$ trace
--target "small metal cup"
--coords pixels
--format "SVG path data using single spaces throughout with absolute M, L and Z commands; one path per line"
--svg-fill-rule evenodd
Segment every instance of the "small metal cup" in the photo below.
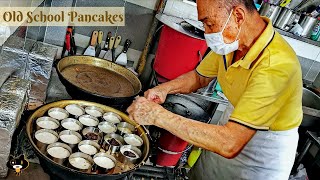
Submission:
M 37 126 L 36 130 L 44 129 L 48 129 L 53 130 L 58 129 L 60 125 L 59 121 L 53 118 L 46 116 L 42 117 L 41 117 L 36 120 L 36 124 Z M 50 125 L 49 126 L 44 124 L 42 123 L 46 123 Z
M 65 107 L 65 108 L 68 112 L 74 116 L 80 116 L 85 114 L 85 112 L 84 107 L 83 109 L 80 105 L 76 104 L 70 104 Z
M 111 133 L 115 133 L 117 130 L 117 126 L 114 124 L 110 122 L 104 121 L 105 122 L 100 122 L 98 126 L 99 129 L 103 132 L 107 134 Z
M 134 146 L 130 145 L 125 145 L 120 148 L 120 154 L 119 158 L 120 162 L 125 163 L 123 164 L 133 163 L 133 164 L 137 162 L 142 155 L 142 154 L 141 150 Z M 135 155 L 135 157 L 131 157 L 125 152 L 129 152 Z
M 52 108 L 48 111 L 48 115 L 53 118 L 58 120 L 62 120 L 68 118 L 69 114 L 65 109 L 59 108 Z
M 128 144 L 134 146 L 139 147 L 143 145 L 143 139 L 137 135 L 135 134 L 125 134 L 124 137 L 124 141 Z
M 96 167 L 94 168 L 97 174 L 106 174 L 112 172 L 113 170 L 116 165 L 117 161 L 113 156 L 109 155 L 106 153 L 101 152 L 97 154 L 93 157 L 94 164 L 95 162 Z M 100 163 L 102 162 L 98 162 L 99 157 L 100 158 L 103 158 L 109 161 L 110 162 L 111 160 L 113 164 L 110 164 L 110 167 L 105 167 L 101 164 Z
M 126 134 L 130 134 L 134 133 L 135 129 L 135 127 L 129 123 L 125 122 L 122 122 L 117 125 L 118 133 L 118 134 L 122 135 Z
M 99 153 L 100 147 L 100 146 L 97 142 L 89 140 L 85 140 L 81 141 L 78 145 L 78 149 L 82 152 L 89 155 L 95 155 L 98 151 Z M 86 152 L 83 148 L 82 150 L 81 146 L 89 146 L 93 148 L 95 148 L 95 152 L 94 153 L 88 152 Z
M 119 134 L 111 133 L 113 134 L 108 134 L 104 136 L 104 140 L 103 144 L 104 148 L 108 153 L 113 154 L 117 153 L 122 145 L 124 145 L 124 141 L 122 136 L 118 135 Z M 116 144 L 111 144 L 110 140 L 111 140 L 114 139 L 118 144 L 114 145 Z
M 79 171 L 86 173 L 90 173 L 91 171 L 92 166 L 94 163 L 94 162 L 91 156 L 90 156 L 86 154 L 81 152 L 76 152 L 78 153 L 74 153 L 69 156 L 68 161 L 69 159 L 69 164 L 68 166 Z M 77 158 L 79 160 L 87 161 L 86 162 L 90 165 L 85 167 L 80 167 L 73 163 L 73 160 Z
M 79 117 L 79 121 L 84 125 L 86 126 L 93 127 L 97 126 L 99 124 L 99 120 L 95 117 L 87 114 L 88 115 L 83 115 Z
M 104 113 L 102 109 L 94 106 L 89 106 L 85 108 L 85 112 L 90 115 L 99 118 L 97 117 L 101 117 L 103 114 Z
M 83 126 L 80 122 L 80 121 L 77 120 L 72 118 L 68 118 L 61 121 L 61 126 L 66 129 L 68 130 L 79 131 L 83 128 Z M 64 126 L 68 123 L 74 123 L 75 126 L 69 127 Z
M 47 129 L 43 129 L 39 130 L 35 132 L 35 136 L 36 144 L 40 151 L 45 154 L 46 153 L 46 149 L 48 145 L 54 143 L 58 141 L 59 137 L 59 136 L 55 131 Z M 52 135 L 54 138 L 54 140 L 49 142 L 50 141 L 46 142 L 43 141 L 42 143 L 42 140 L 39 140 L 39 137 L 41 133 L 47 133 L 44 135 L 49 136 L 47 135 Z
M 74 149 L 78 143 L 82 140 L 82 137 L 78 132 L 69 130 L 63 130 L 65 131 L 61 131 L 59 134 L 59 137 L 63 142 L 68 144 L 71 148 L 72 149 Z M 61 137 L 64 136 L 76 137 L 78 139 L 74 142 L 70 142 L 72 141 L 67 140 L 64 138 Z
M 47 153 L 50 158 L 55 162 L 61 165 L 63 165 L 63 164 L 68 157 L 72 154 L 72 149 L 66 144 L 58 142 L 51 144 L 47 147 Z M 49 152 L 51 148 L 62 148 L 68 151 L 70 153 L 65 157 L 55 157 L 49 153 Z M 60 150 L 62 149 L 58 149 Z
M 85 138 L 85 139 L 94 141 L 98 143 L 99 145 L 100 143 L 100 142 L 102 139 L 103 135 L 102 131 L 97 128 L 93 127 L 86 127 L 86 128 L 82 130 L 82 134 Z
M 117 124 L 121 122 L 122 120 L 122 118 L 117 114 L 113 112 L 108 112 L 103 115 L 103 119 L 108 122 L 110 122 L 114 124 Z

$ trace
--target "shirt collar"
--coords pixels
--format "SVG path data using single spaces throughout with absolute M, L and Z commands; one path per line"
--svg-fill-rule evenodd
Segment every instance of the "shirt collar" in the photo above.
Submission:
M 263 32 L 250 49 L 242 60 L 240 60 L 239 65 L 246 69 L 249 69 L 253 61 L 254 62 L 256 60 L 261 53 L 268 45 L 272 40 L 274 36 L 275 31 L 272 24 L 271 20 L 265 17 L 262 17 L 265 22 L 268 23 L 267 26 Z

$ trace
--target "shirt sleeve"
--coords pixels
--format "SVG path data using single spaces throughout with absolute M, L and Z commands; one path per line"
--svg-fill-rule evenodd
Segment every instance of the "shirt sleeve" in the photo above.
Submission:
M 287 88 L 287 86 L 295 72 L 295 65 L 288 63 L 284 64 L 278 64 L 271 67 L 257 68 L 252 74 L 245 91 L 236 105 L 234 110 L 230 118 L 231 121 L 234 121 L 249 127 L 260 130 L 268 130 L 275 120 L 281 109 L 285 105 L 286 101 L 291 95 L 291 90 Z
M 204 77 L 212 78 L 217 76 L 218 75 L 219 61 L 219 56 L 213 52 L 211 50 L 208 54 L 198 66 L 197 65 L 196 71 L 198 74 Z

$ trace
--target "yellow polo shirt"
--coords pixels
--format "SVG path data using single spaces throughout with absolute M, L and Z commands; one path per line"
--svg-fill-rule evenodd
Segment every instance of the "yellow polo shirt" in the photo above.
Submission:
M 226 72 L 222 55 L 218 55 L 211 51 L 196 69 L 199 74 L 206 77 L 217 77 L 223 91 L 230 102 L 235 108 L 229 120 L 231 120 L 258 130 L 267 130 L 280 131 L 287 130 L 300 126 L 303 117 L 302 106 L 302 77 L 300 64 L 294 51 L 287 42 L 283 39 L 279 33 L 275 31 L 270 20 L 264 17 L 262 18 L 268 23 L 267 27 L 248 52 L 242 59 L 232 64 L 233 53 L 226 55 L 228 67 Z

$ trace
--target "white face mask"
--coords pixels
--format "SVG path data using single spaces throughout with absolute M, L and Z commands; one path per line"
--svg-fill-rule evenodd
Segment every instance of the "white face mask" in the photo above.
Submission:
M 221 32 L 213 33 L 204 35 L 206 40 L 207 45 L 211 48 L 211 50 L 217 54 L 222 55 L 226 55 L 237 50 L 239 47 L 239 41 L 238 37 L 241 31 L 241 27 L 238 33 L 235 41 L 229 44 L 224 43 L 223 32 L 227 25 L 231 17 L 233 10 L 232 10 L 229 16 L 227 21 L 224 26 Z

